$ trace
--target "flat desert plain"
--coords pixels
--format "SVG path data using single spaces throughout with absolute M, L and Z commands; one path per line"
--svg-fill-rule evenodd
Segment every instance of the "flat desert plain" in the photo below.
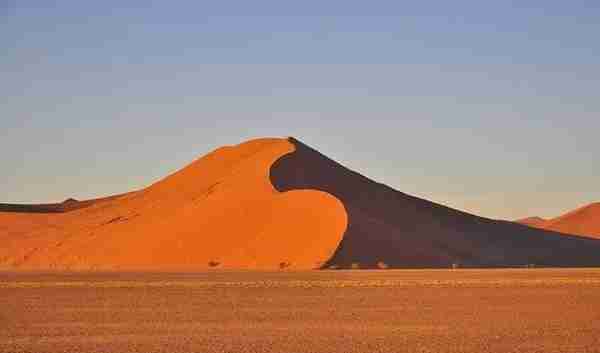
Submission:
M 414 270 L 271 272 L 137 273 L 0 273 L 0 352 L 353 352 L 600 352 L 600 269 L 503 269 L 499 270 Z

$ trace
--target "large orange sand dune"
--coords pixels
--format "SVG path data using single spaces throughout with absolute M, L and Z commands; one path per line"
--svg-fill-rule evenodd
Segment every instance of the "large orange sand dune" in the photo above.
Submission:
M 472 215 L 402 193 L 347 169 L 297 140 L 291 138 L 254 140 L 232 147 L 220 148 L 145 189 L 112 197 L 80 202 L 71 200 L 66 204 L 28 205 L 0 205 L 0 267 L 15 269 L 193 270 L 211 267 L 245 269 L 307 268 L 449 267 L 455 264 L 468 267 L 498 267 L 534 264 L 542 266 L 600 266 L 600 240 L 536 229 L 510 222 L 492 220 Z
M 275 268 L 282 266 L 297 268 L 318 268 L 329 258 L 340 242 L 347 223 L 346 213 L 340 201 L 323 192 L 312 190 L 300 190 L 281 193 L 274 189 L 269 180 L 269 166 L 280 157 L 294 151 L 294 145 L 283 139 L 262 139 L 248 142 L 235 147 L 221 148 L 199 159 L 180 171 L 145 189 L 65 213 L 18 213 L 0 212 L 0 241 L 5 245 L 0 248 L 0 261 L 4 267 L 33 268 L 106 269 L 149 269 L 172 270 L 205 268 L 210 266 L 226 268 Z

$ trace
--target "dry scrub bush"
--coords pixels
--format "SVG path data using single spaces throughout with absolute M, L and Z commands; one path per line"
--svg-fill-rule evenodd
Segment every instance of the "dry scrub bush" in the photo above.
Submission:
M 378 262 L 377 262 L 376 266 L 378 267 L 376 268 L 383 269 L 387 269 L 390 267 L 387 264 L 381 261 L 380 261 Z

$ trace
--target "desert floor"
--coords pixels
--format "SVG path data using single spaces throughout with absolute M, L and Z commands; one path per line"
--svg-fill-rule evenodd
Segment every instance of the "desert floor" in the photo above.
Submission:
M 24 273 L 0 272 L 0 352 L 329 352 L 600 352 L 600 269 L 515 269 L 511 270 L 415 270 L 272 272 L 138 273 Z

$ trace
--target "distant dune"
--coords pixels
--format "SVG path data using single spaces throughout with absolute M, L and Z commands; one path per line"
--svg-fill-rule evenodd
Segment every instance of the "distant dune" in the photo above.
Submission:
M 237 146 L 220 148 L 147 188 L 126 194 L 90 201 L 69 201 L 63 204 L 39 205 L 0 205 L 0 267 L 15 269 L 186 270 L 213 268 L 271 269 L 426 267 L 494 267 L 534 265 L 545 266 L 600 266 L 600 240 L 540 230 L 509 222 L 486 219 L 459 211 L 402 193 L 349 170 L 295 139 L 255 139 Z
M 60 203 L 38 204 L 12 204 L 0 203 L 0 212 L 27 213 L 63 213 L 91 206 L 91 205 L 111 200 L 123 196 L 123 195 L 112 196 L 103 198 L 81 201 L 71 198 L 67 199 Z
M 526 225 L 533 227 L 542 228 L 547 221 L 547 220 L 540 217 L 534 216 L 535 217 L 530 217 L 518 220 L 516 222 L 521 224 Z
M 532 226 L 563 233 L 585 236 L 587 236 L 600 239 L 600 202 L 590 204 L 567 213 L 563 215 L 546 221 L 541 224 L 536 224 Z

